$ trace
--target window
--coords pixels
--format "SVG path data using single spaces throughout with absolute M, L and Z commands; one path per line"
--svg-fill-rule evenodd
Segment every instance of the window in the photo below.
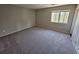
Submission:
M 69 11 L 58 11 L 56 12 L 52 12 L 51 17 L 51 22 L 62 23 L 66 23 L 67 25 L 69 15 Z

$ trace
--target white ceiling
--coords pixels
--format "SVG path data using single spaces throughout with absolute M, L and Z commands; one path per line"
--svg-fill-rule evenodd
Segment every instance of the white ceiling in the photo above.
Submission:
M 13 5 L 26 8 L 35 9 L 39 9 L 43 8 L 54 7 L 64 5 L 66 4 L 15 4 Z

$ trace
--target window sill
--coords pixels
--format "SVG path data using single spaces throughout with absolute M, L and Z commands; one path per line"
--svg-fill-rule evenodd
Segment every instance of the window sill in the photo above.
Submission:
M 62 24 L 67 25 L 67 23 L 63 23 L 53 22 L 49 22 L 51 23 L 58 24 Z

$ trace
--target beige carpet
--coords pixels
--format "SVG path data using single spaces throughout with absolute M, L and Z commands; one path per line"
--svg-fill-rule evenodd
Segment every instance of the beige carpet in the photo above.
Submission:
M 27 29 L 13 34 L 3 37 L 0 38 L 0 53 L 9 53 L 7 54 L 11 53 L 15 53 L 13 54 L 18 53 L 19 55 L 19 53 L 23 54 L 21 53 L 32 54 L 51 54 L 49 53 L 54 54 L 71 54 L 76 53 L 75 48 L 74 48 L 70 39 L 70 36 L 62 33 L 56 32 L 51 30 L 41 29 L 43 28 L 32 27 L 34 28 Z

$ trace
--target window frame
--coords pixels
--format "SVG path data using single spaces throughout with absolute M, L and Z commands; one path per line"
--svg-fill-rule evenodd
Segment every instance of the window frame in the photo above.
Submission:
M 51 11 L 51 18 L 50 22 L 52 23 L 56 23 L 67 24 L 69 20 L 70 12 L 70 10 L 58 10 L 54 11 Z M 59 22 L 60 20 L 60 16 L 61 12 L 69 12 L 67 23 L 61 22 L 63 23 Z M 58 22 L 53 22 L 52 19 L 52 13 L 57 13 L 58 11 L 59 15 Z

